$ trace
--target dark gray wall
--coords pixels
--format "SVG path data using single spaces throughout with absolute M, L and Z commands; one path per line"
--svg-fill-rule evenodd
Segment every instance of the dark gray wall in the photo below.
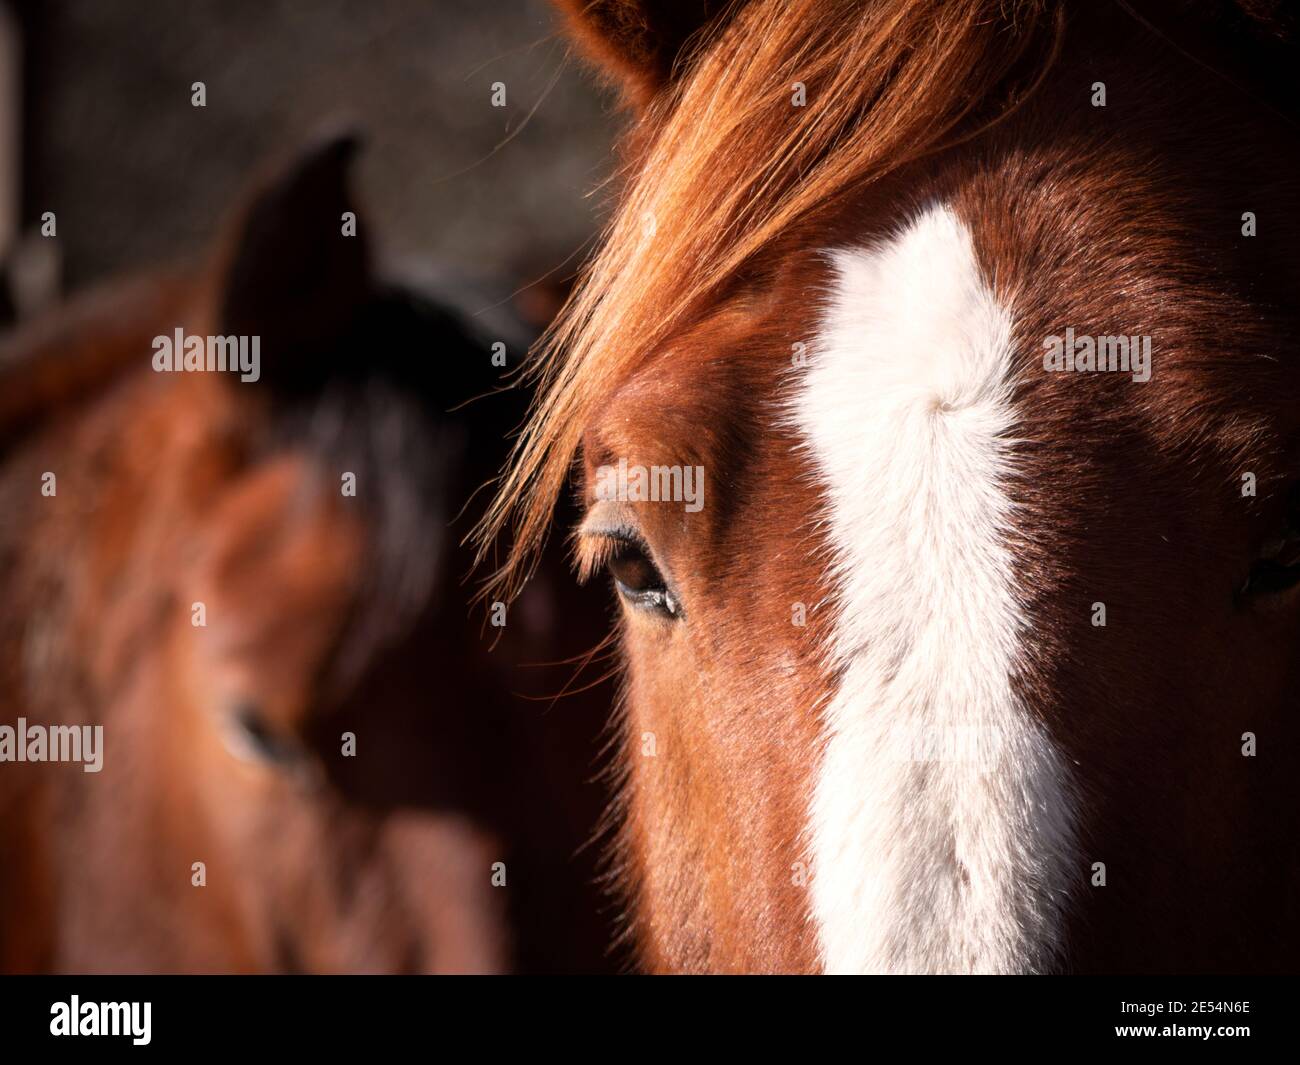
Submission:
M 542 0 L 44 0 L 21 8 L 30 28 L 29 108 L 24 213 L 30 222 L 46 210 L 56 210 L 67 286 L 200 248 L 257 166 L 331 119 L 349 115 L 371 134 L 359 171 L 361 191 L 388 257 L 445 275 L 513 281 L 565 259 L 591 236 L 600 199 L 585 196 L 606 175 L 614 126 L 610 102 L 567 52 L 551 11 Z M 506 83 L 508 107 L 490 107 L 491 84 Z M 191 85 L 206 82 L 207 108 L 191 107 Z

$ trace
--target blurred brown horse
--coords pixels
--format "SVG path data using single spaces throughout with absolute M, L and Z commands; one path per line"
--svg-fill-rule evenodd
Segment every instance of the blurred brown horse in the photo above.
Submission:
M 511 393 L 456 409 L 496 387 L 502 370 L 450 312 L 375 278 L 363 220 L 347 235 L 349 137 L 324 141 L 259 188 L 205 267 L 116 285 L 20 331 L 0 352 L 0 726 L 103 725 L 101 772 L 50 762 L 0 761 L 0 968 L 4 971 L 470 971 L 597 969 L 607 965 L 588 855 L 573 859 L 603 805 L 599 787 L 567 784 L 587 778 L 603 700 L 570 700 L 554 715 L 513 693 L 559 688 L 554 672 L 517 669 L 517 663 L 567 657 L 595 632 L 545 579 L 499 630 L 469 616 L 461 576 L 469 566 L 448 525 L 503 457 L 505 434 L 522 413 Z M 254 373 L 155 371 L 150 345 L 180 329 L 186 337 L 258 336 L 261 364 Z M 564 609 L 565 634 L 549 622 Z

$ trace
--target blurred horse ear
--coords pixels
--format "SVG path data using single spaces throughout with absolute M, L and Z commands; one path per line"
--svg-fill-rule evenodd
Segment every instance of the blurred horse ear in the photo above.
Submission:
M 741 4 L 724 0 L 554 0 L 567 22 L 569 34 L 584 52 L 617 84 L 634 107 L 645 107 L 658 92 L 673 80 L 678 64 L 688 50 L 691 38 L 720 18 L 724 12 L 733 13 Z
M 326 345 L 349 327 L 373 293 L 366 230 L 348 191 L 348 173 L 360 139 L 350 132 L 317 140 L 257 186 L 227 233 L 218 260 L 217 322 L 223 335 L 260 336 L 263 363 L 270 377 L 282 376 L 305 369 L 313 349 Z

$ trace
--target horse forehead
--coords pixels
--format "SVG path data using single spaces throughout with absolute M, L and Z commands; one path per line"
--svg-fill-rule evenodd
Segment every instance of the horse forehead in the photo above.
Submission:
M 1011 533 L 1015 512 L 1005 487 L 1012 472 L 1014 333 L 1011 313 L 983 280 L 968 229 L 949 206 L 935 204 L 882 242 L 831 253 L 832 272 L 812 359 L 793 385 L 790 414 L 822 486 L 833 612 L 828 652 L 836 668 L 823 719 L 825 742 L 808 817 L 814 873 L 811 901 L 825 967 L 832 971 L 1013 971 L 1048 966 L 1059 942 L 1076 813 L 1062 755 L 1017 694 L 1014 675 L 1025 664 L 1020 639 L 1027 626 L 1015 591 Z
M 983 280 L 970 231 L 950 206 L 936 205 L 925 209 L 892 235 L 869 246 L 837 248 L 827 253 L 832 269 L 816 344 L 821 353 L 835 359 L 837 369 L 855 376 L 869 374 L 876 387 L 867 391 L 868 401 L 878 406 L 922 395 L 945 403 L 948 411 L 1000 396 L 1009 362 L 1012 328 L 1011 314 Z M 846 390 L 838 394 L 848 407 L 856 397 Z
M 833 563 L 831 577 L 841 603 L 841 623 L 853 621 L 851 601 L 881 579 L 880 561 L 894 562 L 902 584 L 935 583 L 923 591 L 941 597 L 971 589 L 971 582 L 945 583 L 957 574 L 913 570 L 917 561 L 947 566 L 951 555 L 938 540 L 950 535 L 976 553 L 968 561 L 983 564 L 990 583 L 1002 580 L 1011 564 L 1014 519 L 1020 518 L 1007 495 L 1016 466 L 1012 436 L 1019 422 L 1015 387 L 1019 363 L 1012 310 L 985 282 L 968 227 L 948 204 L 933 204 L 889 236 L 866 246 L 836 248 L 826 255 L 831 266 L 810 360 L 791 375 L 787 417 L 816 476 Z M 876 627 L 905 622 L 911 595 L 871 595 L 863 623 Z
M 935 203 L 890 235 L 867 246 L 846 246 L 827 251 L 829 269 L 810 359 L 789 378 L 789 421 L 818 475 L 826 508 L 855 511 L 852 536 L 889 538 L 908 523 L 912 506 L 943 486 L 943 511 L 929 515 L 932 522 L 973 519 L 977 510 L 1000 540 L 1009 523 L 1009 508 L 990 492 L 980 496 L 979 485 L 995 485 L 1009 470 L 1008 436 L 1015 426 L 1016 341 L 1012 311 L 984 281 L 970 231 L 951 206 Z

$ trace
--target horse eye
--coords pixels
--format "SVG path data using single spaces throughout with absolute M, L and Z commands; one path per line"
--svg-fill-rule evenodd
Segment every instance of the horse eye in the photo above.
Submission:
M 1281 533 L 1263 547 L 1238 594 L 1262 597 L 1280 593 L 1300 583 L 1300 487 L 1291 492 Z
M 1262 596 L 1280 593 L 1300 583 L 1300 538 L 1276 541 L 1267 547 L 1262 557 L 1253 565 L 1241 590 L 1242 595 Z
M 303 758 L 303 752 L 292 741 L 278 735 L 267 723 L 259 708 L 251 702 L 241 702 L 230 711 L 226 734 L 226 747 L 237 757 L 250 762 L 265 763 L 284 768 L 297 767 Z
M 659 571 L 642 545 L 632 541 L 622 540 L 617 545 L 607 564 L 608 569 L 620 594 L 633 607 L 654 612 L 669 618 L 677 618 L 680 614 L 680 608 Z

